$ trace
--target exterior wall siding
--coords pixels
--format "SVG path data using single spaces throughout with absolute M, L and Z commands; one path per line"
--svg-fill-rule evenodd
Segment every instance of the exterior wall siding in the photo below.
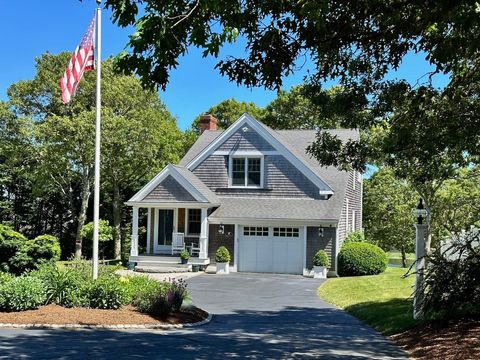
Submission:
M 233 265 L 234 261 L 234 239 L 235 225 L 224 225 L 224 234 L 219 234 L 219 225 L 215 224 L 209 224 L 209 243 L 208 254 L 211 263 L 215 263 L 215 254 L 217 250 L 220 246 L 225 246 L 230 253 L 231 258 L 230 265 L 234 266 Z
M 172 202 L 182 202 L 195 201 L 195 198 L 184 188 L 170 175 L 163 181 L 143 199 L 149 201 Z
M 315 254 L 318 250 L 325 250 L 330 258 L 331 265 L 329 271 L 336 271 L 335 266 L 335 255 L 336 229 L 335 227 L 323 227 L 323 237 L 320 236 L 319 231 L 320 227 L 307 227 L 307 250 L 306 254 L 307 266 L 308 270 L 313 268 L 313 258 Z
M 357 175 L 357 173 L 353 171 L 349 173 L 349 177 L 347 183 L 345 199 L 343 205 L 339 223 L 339 246 L 341 247 L 346 236 L 352 231 L 361 231 L 363 227 L 363 216 L 362 212 L 363 200 L 363 180 L 361 176 Z M 353 217 L 353 212 L 355 212 L 355 217 Z M 353 218 L 355 219 L 353 224 Z
M 218 155 L 212 155 L 205 160 L 193 171 L 208 187 L 219 195 L 224 196 L 259 196 L 270 197 L 309 198 L 320 199 L 318 188 L 304 175 L 286 159 L 280 155 L 268 155 L 264 156 L 264 189 L 240 189 L 228 188 L 228 165 L 229 163 L 228 156 Z
M 270 151 L 275 149 L 261 136 L 248 126 L 246 126 L 240 129 L 227 139 L 223 144 L 218 147 L 218 150 L 225 150 L 229 151 L 246 150 Z M 247 128 L 247 131 L 243 131 L 243 128 Z

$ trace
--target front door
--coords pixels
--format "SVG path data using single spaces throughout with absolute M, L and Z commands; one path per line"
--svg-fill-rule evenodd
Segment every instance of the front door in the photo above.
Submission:
M 172 239 L 172 234 L 174 230 L 174 210 L 166 209 L 158 209 L 158 235 L 156 244 L 155 248 L 155 252 L 160 253 L 170 253 L 171 249 Z

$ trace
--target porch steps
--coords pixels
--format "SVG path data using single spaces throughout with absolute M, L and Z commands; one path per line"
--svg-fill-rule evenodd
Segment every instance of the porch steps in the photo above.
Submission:
M 196 257 L 190 257 L 188 264 L 181 264 L 181 260 L 179 256 L 159 255 L 140 255 L 138 256 L 130 256 L 129 262 L 135 262 L 136 264 L 135 271 L 153 273 L 175 273 L 191 271 L 193 265 L 208 265 L 211 259 L 199 259 Z
M 136 272 L 151 273 L 180 273 L 189 272 L 191 266 L 187 265 L 181 265 L 184 267 L 180 267 L 158 266 L 150 266 L 138 265 L 134 268 Z

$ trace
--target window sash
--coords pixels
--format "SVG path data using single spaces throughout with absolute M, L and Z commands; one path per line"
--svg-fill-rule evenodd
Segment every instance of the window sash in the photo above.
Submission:
M 201 227 L 201 209 L 187 209 L 187 235 L 200 235 Z
M 262 176 L 263 158 L 259 157 L 233 157 L 231 164 L 231 186 L 248 187 L 262 187 Z

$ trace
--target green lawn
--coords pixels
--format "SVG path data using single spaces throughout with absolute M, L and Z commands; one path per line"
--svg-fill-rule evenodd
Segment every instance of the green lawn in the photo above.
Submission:
M 389 335 L 401 332 L 417 324 L 412 318 L 412 303 L 411 296 L 414 277 L 402 278 L 407 269 L 399 268 L 388 268 L 385 272 L 379 275 L 356 277 L 332 278 L 327 280 L 318 290 L 319 296 L 326 301 L 339 307 L 363 321 L 385 335 Z

